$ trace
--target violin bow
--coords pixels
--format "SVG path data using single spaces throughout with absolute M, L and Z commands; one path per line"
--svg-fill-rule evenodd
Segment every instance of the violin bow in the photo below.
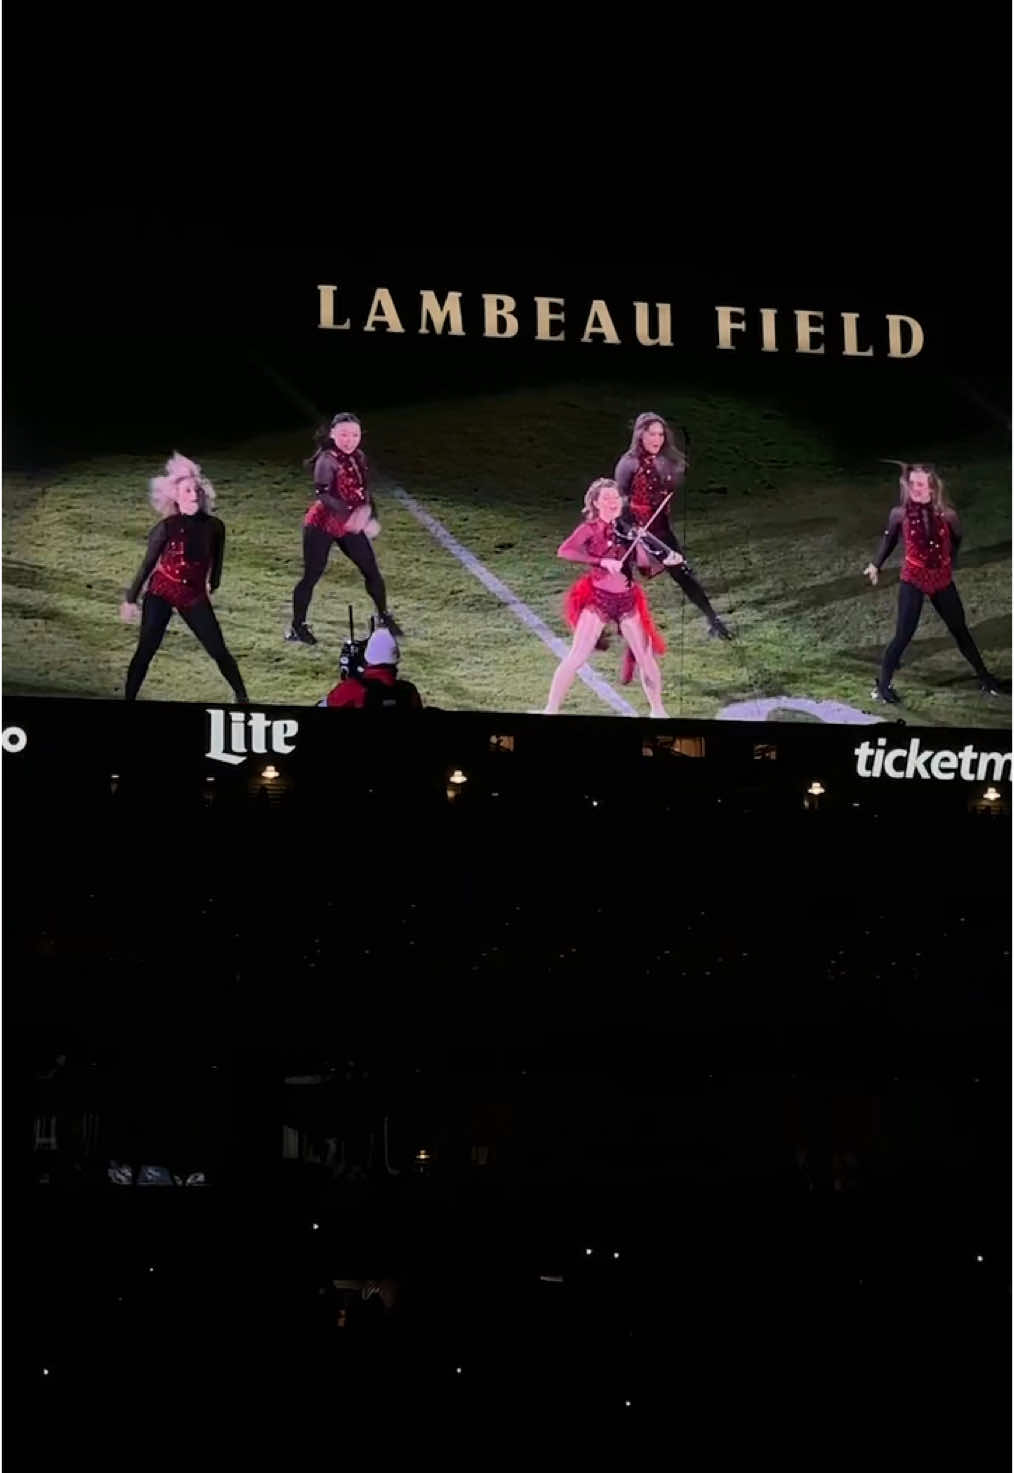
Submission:
M 666 496 L 646 523 L 638 529 L 633 540 L 620 561 L 621 568 L 626 560 L 641 540 L 644 534 L 669 503 L 675 493 L 671 491 Z

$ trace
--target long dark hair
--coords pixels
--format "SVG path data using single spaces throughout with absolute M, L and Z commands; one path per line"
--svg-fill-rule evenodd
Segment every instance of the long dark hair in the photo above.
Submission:
M 926 463 L 907 463 L 893 462 L 900 465 L 901 471 L 899 482 L 900 504 L 906 509 L 910 499 L 910 477 L 915 472 L 926 473 L 931 493 L 931 504 L 935 512 L 942 514 L 949 509 L 949 503 L 946 498 L 944 482 L 934 466 Z
M 356 414 L 349 412 L 338 412 L 329 422 L 318 427 L 314 435 L 314 450 L 310 457 L 303 463 L 306 468 L 312 467 L 318 456 L 324 451 L 335 448 L 331 436 L 331 430 L 340 423 L 355 423 L 361 427 L 361 422 Z
M 684 471 L 688 465 L 685 451 L 677 443 L 672 429 L 663 416 L 652 411 L 646 411 L 638 414 L 633 426 L 629 453 L 636 455 L 640 453 L 642 434 L 650 424 L 657 423 L 662 426 L 665 439 L 659 453 L 671 462 L 677 470 Z

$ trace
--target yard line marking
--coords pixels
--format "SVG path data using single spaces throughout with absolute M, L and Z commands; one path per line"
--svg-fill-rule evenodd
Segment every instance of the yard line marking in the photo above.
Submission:
M 556 636 L 540 617 L 419 503 L 399 487 L 393 489 L 393 496 L 417 521 L 526 627 L 537 636 L 558 659 L 562 659 L 568 652 L 570 646 Z M 577 672 L 578 678 L 606 704 L 623 716 L 636 717 L 638 712 L 586 663 Z

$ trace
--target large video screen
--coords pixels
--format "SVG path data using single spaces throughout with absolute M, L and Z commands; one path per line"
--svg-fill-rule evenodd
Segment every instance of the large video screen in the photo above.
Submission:
M 5 693 L 122 700 L 560 713 L 564 714 L 1007 727 L 1010 722 L 1011 508 L 1009 432 L 1002 369 L 975 360 L 938 303 L 851 292 L 847 279 L 766 296 L 748 281 L 688 285 L 663 273 L 542 261 L 348 260 L 339 250 L 240 258 L 221 247 L 177 251 L 134 237 L 98 243 L 70 286 L 40 246 L 8 315 L 6 472 L 3 499 L 3 677 Z

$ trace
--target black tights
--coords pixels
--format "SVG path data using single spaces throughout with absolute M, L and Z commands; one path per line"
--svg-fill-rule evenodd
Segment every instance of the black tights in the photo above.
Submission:
M 163 598 L 149 593 L 144 596 L 139 640 L 126 677 L 125 696 L 128 701 L 135 700 L 154 656 L 161 644 L 173 613 L 173 606 Z M 181 617 L 216 663 L 238 701 L 245 702 L 247 698 L 241 675 L 235 660 L 227 648 L 211 603 L 205 599 L 192 607 L 178 610 Z
M 303 534 L 304 575 L 293 591 L 293 623 L 298 626 L 305 622 L 314 587 L 325 571 L 332 544 L 336 542 L 341 551 L 358 569 L 363 577 L 366 589 L 380 616 L 386 615 L 386 587 L 377 563 L 371 540 L 363 533 L 350 534 L 336 538 L 314 526 L 304 526 Z
M 700 610 L 710 625 L 715 623 L 718 617 L 703 588 L 687 567 L 683 564 L 665 569 L 690 602 Z M 670 525 L 667 517 L 663 515 L 656 518 L 650 528 L 650 532 L 672 550 L 682 554 L 682 549 Z
M 897 624 L 894 637 L 884 653 L 880 678 L 881 688 L 889 688 L 902 654 L 914 635 L 920 619 L 925 596 L 922 590 L 903 580 L 899 585 Z M 938 593 L 928 595 L 933 606 L 954 638 L 960 651 L 981 678 L 987 674 L 981 655 L 967 626 L 963 606 L 953 581 Z

